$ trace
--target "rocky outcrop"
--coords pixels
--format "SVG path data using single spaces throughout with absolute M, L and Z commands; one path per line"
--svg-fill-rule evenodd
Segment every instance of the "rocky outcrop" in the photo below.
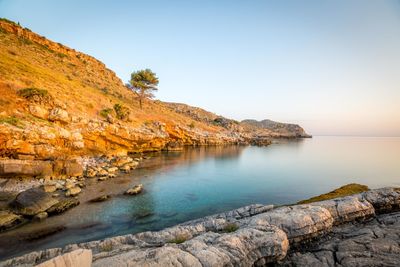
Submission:
M 89 250 L 79 249 L 71 252 L 69 252 L 37 265 L 37 267 L 86 267 L 90 267 L 92 262 L 92 252 Z
M 399 229 L 400 218 L 396 210 L 400 201 L 400 188 L 385 188 L 370 191 L 347 197 L 307 204 L 284 207 L 273 209 L 272 206 L 252 205 L 232 211 L 191 221 L 156 232 L 146 232 L 130 235 L 109 238 L 104 240 L 70 245 L 62 249 L 52 249 L 32 253 L 2 262 L 0 266 L 10 266 L 19 264 L 29 266 L 35 263 L 44 261 L 57 255 L 78 249 L 90 249 L 93 253 L 93 266 L 119 266 L 123 265 L 138 266 L 260 266 L 268 264 L 281 264 L 285 266 L 301 265 L 299 266 L 333 266 L 332 262 L 346 266 L 364 266 L 368 263 L 379 263 L 379 259 L 391 266 L 396 266 L 399 252 Z M 313 252 L 308 252 L 303 248 L 310 248 L 318 240 L 327 235 L 331 235 L 335 238 L 323 244 Z M 366 230 L 357 226 L 356 221 L 370 228 Z M 375 215 L 387 211 L 393 212 L 388 215 Z M 377 255 L 377 259 L 365 260 L 372 255 Z M 343 224 L 349 221 L 356 224 Z M 373 223 L 368 220 L 375 217 Z M 376 223 L 380 223 L 378 229 Z
M 45 192 L 40 188 L 33 188 L 23 192 L 19 194 L 16 198 L 11 204 L 16 213 L 19 214 L 29 216 L 33 216 L 41 212 L 45 211 L 54 205 L 58 204 L 58 200 L 52 197 L 52 196 Z
M 278 137 L 295 138 L 306 138 L 311 136 L 307 134 L 303 128 L 296 124 L 283 123 L 270 120 L 266 119 L 261 121 L 251 120 L 245 120 L 241 121 L 241 125 L 242 125 L 248 128 L 248 130 L 256 132 L 260 136 Z

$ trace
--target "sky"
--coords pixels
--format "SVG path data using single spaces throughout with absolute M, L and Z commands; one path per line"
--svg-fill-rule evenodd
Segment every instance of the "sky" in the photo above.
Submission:
M 224 116 L 238 120 L 251 118 L 259 120 L 268 119 L 301 124 L 309 133 L 316 135 L 347 135 L 400 136 L 400 0 L 331 0 L 222 1 L 195 0 L 183 1 L 142 1 L 60 0 L 56 1 L 42 0 L 0 0 L 0 16 L 19 22 L 24 26 L 54 41 L 59 42 L 95 57 L 103 62 L 125 82 L 129 80 L 131 72 L 148 67 L 158 74 L 160 82 L 156 98 L 164 101 L 181 102 L 200 107 Z

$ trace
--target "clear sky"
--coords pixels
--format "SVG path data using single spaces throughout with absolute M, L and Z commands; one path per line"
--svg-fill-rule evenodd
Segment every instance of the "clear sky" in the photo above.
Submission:
M 188 103 L 240 121 L 247 118 L 262 119 L 267 118 L 280 121 L 300 123 L 310 134 L 371 135 L 400 135 L 400 1 L 390 0 L 328 0 L 302 1 L 298 0 L 254 1 L 171 1 L 102 1 L 60 0 L 56 1 L 0 0 L 0 16 L 13 20 L 48 38 L 89 54 L 101 60 L 125 82 L 129 79 L 131 71 L 150 67 L 160 78 L 159 91 L 156 95 L 159 100 Z

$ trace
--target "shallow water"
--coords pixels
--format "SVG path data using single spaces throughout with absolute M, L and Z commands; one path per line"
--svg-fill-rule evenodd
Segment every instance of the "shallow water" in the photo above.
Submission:
M 84 193 L 79 196 L 81 205 L 59 216 L 51 217 L 40 223 L 31 223 L 11 231 L 0 234 L 0 258 L 4 259 L 36 250 L 62 246 L 67 244 L 88 241 L 112 236 L 151 230 L 156 230 L 185 221 L 254 203 L 271 204 L 288 204 L 326 192 L 345 184 L 353 182 L 365 184 L 372 188 L 387 186 L 400 186 L 400 138 L 340 137 L 316 137 L 294 141 L 281 141 L 268 147 L 251 147 L 237 146 L 192 148 L 182 152 L 159 153 L 144 161 L 140 168 L 127 175 L 103 182 L 90 182 Z M 142 182 L 146 191 L 139 196 L 125 196 L 121 194 L 131 186 Z M 102 203 L 90 203 L 86 201 L 102 194 L 113 194 L 113 199 Z

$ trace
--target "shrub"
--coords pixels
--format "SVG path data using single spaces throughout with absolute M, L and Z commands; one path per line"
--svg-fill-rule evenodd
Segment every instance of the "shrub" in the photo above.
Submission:
M 48 91 L 44 89 L 32 88 L 26 88 L 18 91 L 18 94 L 23 97 L 30 101 L 34 102 L 43 103 L 48 103 L 52 102 L 53 98 L 52 97 L 48 92 Z
M 188 236 L 184 234 L 178 234 L 175 238 L 168 241 L 168 243 L 171 243 L 180 244 L 184 242 L 188 239 Z
M 14 126 L 19 127 L 20 121 L 19 119 L 13 116 L 12 117 L 8 117 L 0 118 L 0 123 L 6 123 Z
M 27 99 L 30 99 L 34 97 L 34 96 L 43 97 L 44 97 L 48 96 L 48 91 L 44 89 L 32 88 L 26 88 L 18 91 L 18 94 L 23 97 Z
M 233 223 L 228 223 L 224 226 L 223 230 L 224 232 L 229 233 L 236 231 L 239 227 L 237 224 Z
M 188 127 L 192 129 L 195 128 L 195 124 L 196 123 L 192 122 L 187 126 L 190 126 Z
M 107 118 L 109 114 L 111 114 L 113 110 L 114 109 L 108 108 L 104 108 L 106 109 L 102 109 L 100 112 L 100 115 L 105 118 Z
M 118 119 L 123 120 L 127 119 L 130 113 L 129 109 L 120 104 L 115 104 L 114 107 L 115 112 Z
M 104 244 L 100 245 L 100 250 L 103 252 L 108 252 L 112 251 L 113 247 L 112 243 L 102 243 Z

